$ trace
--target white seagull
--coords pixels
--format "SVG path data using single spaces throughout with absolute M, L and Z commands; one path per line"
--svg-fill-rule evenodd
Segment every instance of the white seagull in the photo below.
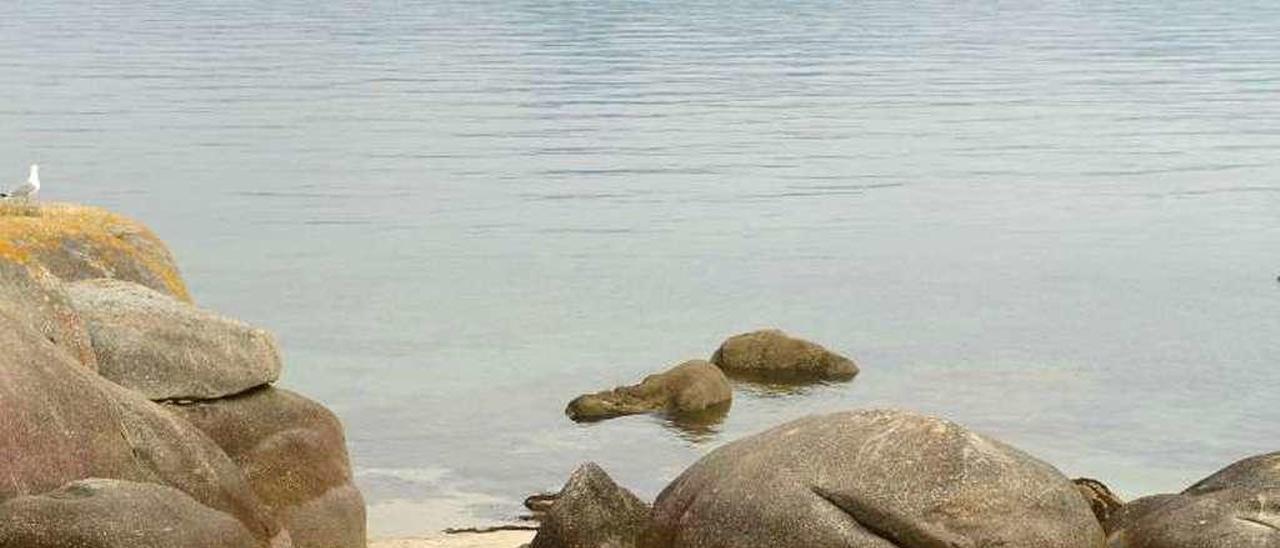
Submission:
M 39 166 L 33 163 L 30 167 L 29 177 L 26 182 L 9 191 L 4 193 L 0 193 L 0 197 L 7 198 L 19 198 L 29 200 L 35 198 L 41 187 L 39 177 Z

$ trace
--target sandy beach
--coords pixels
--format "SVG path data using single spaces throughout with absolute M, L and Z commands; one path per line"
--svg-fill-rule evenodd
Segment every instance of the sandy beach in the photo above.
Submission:
M 475 533 L 443 534 L 421 537 L 374 540 L 370 542 L 369 548 L 516 548 L 531 541 L 534 535 L 534 531 L 498 531 L 489 533 Z

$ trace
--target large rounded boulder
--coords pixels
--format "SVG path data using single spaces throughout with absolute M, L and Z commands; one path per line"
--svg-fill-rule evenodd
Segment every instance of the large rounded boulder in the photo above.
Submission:
M 729 338 L 716 350 L 710 361 L 730 376 L 749 380 L 776 381 L 847 380 L 856 376 L 859 370 L 856 364 L 850 359 L 809 341 L 793 337 L 780 330 L 766 329 L 737 335 Z
M 240 469 L 209 438 L 186 421 L 165 411 L 161 406 L 94 374 L 31 328 L 0 313 L 0 399 L 0 500 L 52 491 L 69 482 L 87 478 L 106 478 L 167 485 L 182 491 L 201 504 L 236 518 L 260 542 L 275 538 L 281 531 L 267 509 L 256 499 Z
M 1110 548 L 1280 548 L 1280 451 L 1244 459 L 1198 482 L 1180 494 L 1144 497 L 1124 506 L 1108 524 Z
M 650 375 L 637 384 L 579 396 L 570 402 L 564 412 L 574 421 L 592 421 L 625 415 L 652 412 L 662 412 L 671 415 L 689 415 L 727 409 L 732 399 L 732 389 L 723 372 L 712 364 L 703 360 L 689 360 L 661 373 Z
M 14 498 L 0 504 L 0 548 L 163 548 L 186 547 L 217 548 L 258 548 L 264 545 L 233 517 L 200 504 L 182 491 L 162 485 L 103 479 L 87 479 L 72 482 L 52 492 Z
M 152 400 L 197 400 L 223 397 L 276 381 L 281 371 L 281 358 L 274 339 L 268 332 L 199 308 L 136 283 L 110 279 L 94 279 L 67 284 L 67 292 L 75 309 L 87 326 L 101 375 Z
M 264 387 L 237 396 L 187 405 L 168 406 L 171 411 L 187 420 L 212 438 L 244 471 L 254 492 L 289 533 L 296 548 L 360 548 L 365 546 L 365 508 L 361 495 L 354 485 L 341 425 L 334 414 L 319 404 L 290 391 L 269 387 Z
M 895 410 L 871 410 L 806 417 L 721 447 L 699 460 L 663 490 L 653 506 L 653 524 L 645 545 L 656 548 L 753 548 L 758 547 L 939 548 L 997 546 L 1049 548 L 1101 548 L 1104 535 L 1087 502 L 1068 479 L 1049 465 L 1017 449 L 941 419 Z

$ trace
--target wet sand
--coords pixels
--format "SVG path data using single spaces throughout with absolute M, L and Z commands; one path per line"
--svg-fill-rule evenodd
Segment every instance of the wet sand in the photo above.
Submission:
M 499 531 L 490 533 L 477 533 L 443 534 L 421 537 L 376 540 L 370 541 L 369 548 L 516 548 L 531 541 L 534 535 L 534 531 Z

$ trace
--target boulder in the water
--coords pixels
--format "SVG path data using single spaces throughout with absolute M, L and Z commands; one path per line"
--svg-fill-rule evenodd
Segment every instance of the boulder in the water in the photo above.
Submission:
M 664 372 L 648 376 L 638 384 L 580 396 L 569 402 L 565 412 L 574 421 L 591 421 L 632 414 L 652 412 L 663 412 L 674 415 L 699 413 L 726 408 L 732 401 L 732 390 L 723 372 L 709 362 L 701 360 L 691 360 L 678 365 Z
M 713 354 L 711 362 L 733 377 L 749 380 L 776 381 L 847 380 L 857 376 L 859 369 L 853 360 L 831 351 L 815 343 L 790 336 L 780 330 L 768 329 L 741 334 L 728 338 Z

